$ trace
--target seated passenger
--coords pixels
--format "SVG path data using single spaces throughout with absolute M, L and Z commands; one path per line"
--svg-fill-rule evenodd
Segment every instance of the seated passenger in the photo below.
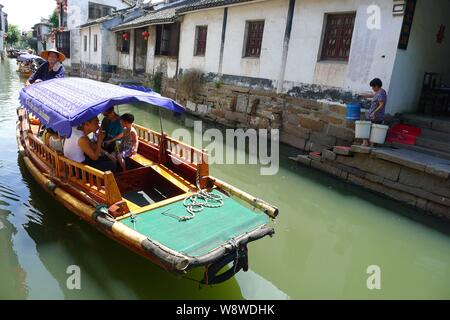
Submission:
M 119 115 L 114 111 L 114 106 L 103 113 L 104 118 L 101 125 L 102 130 L 106 132 L 105 140 L 103 143 L 103 147 L 106 151 L 112 153 L 115 149 L 116 141 L 120 143 L 120 140 L 123 136 L 123 129 L 121 124 Z
M 120 144 L 116 153 L 117 160 L 121 166 L 122 171 L 126 171 L 126 159 L 137 153 L 138 147 L 139 142 L 137 133 L 135 129 L 132 125 L 134 122 L 134 115 L 127 113 L 120 116 L 122 128 L 125 130 Z
M 47 128 L 44 133 L 43 136 L 43 140 L 44 144 L 61 154 L 63 153 L 63 141 L 57 133 L 50 128 Z
M 101 130 L 99 130 L 99 121 L 97 117 L 95 117 L 90 120 L 77 127 L 72 129 L 72 134 L 70 138 L 66 139 L 64 146 L 64 156 L 76 162 L 85 164 L 95 168 L 101 171 L 109 171 L 116 172 L 116 164 L 106 156 L 102 154 L 101 146 L 105 136 L 105 133 Z M 96 142 L 91 141 L 88 136 L 90 134 L 99 131 Z

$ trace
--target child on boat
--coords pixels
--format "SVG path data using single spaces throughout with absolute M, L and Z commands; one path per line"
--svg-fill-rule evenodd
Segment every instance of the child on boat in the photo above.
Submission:
M 122 138 L 120 143 L 116 144 L 116 157 L 123 171 L 126 171 L 126 159 L 137 153 L 139 142 L 137 133 L 134 127 L 132 126 L 135 120 L 133 115 L 129 113 L 125 113 L 120 117 L 120 121 L 122 126 L 124 130 Z
M 115 149 L 116 142 L 120 142 L 123 136 L 123 128 L 121 124 L 120 117 L 114 110 L 114 106 L 103 113 L 104 118 L 101 124 L 101 128 L 106 134 L 105 140 L 103 143 L 103 149 L 110 153 L 114 151 Z
M 61 154 L 63 153 L 63 141 L 55 131 L 50 128 L 46 128 L 42 137 L 43 137 L 43 141 L 45 145 L 46 145 L 57 152 Z

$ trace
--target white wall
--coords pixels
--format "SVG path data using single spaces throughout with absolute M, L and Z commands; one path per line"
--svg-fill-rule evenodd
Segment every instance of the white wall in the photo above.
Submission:
M 283 0 L 272 0 L 248 5 L 230 7 L 228 11 L 228 18 L 223 59 L 223 64 L 222 73 L 227 74 L 251 77 L 271 79 L 277 79 L 280 69 L 284 34 L 286 25 L 288 6 L 289 1 Z M 261 20 L 265 19 L 264 31 L 261 49 L 261 54 L 259 58 L 243 58 L 243 53 L 245 30 L 247 20 Z
M 100 25 L 95 25 L 81 29 L 80 33 L 81 35 L 80 39 L 81 39 L 80 57 L 81 61 L 86 63 L 93 64 L 98 64 L 96 65 L 102 64 L 102 52 L 103 46 Z M 97 43 L 97 51 L 94 51 L 94 35 L 97 35 L 98 42 Z M 84 36 L 88 37 L 87 38 L 87 49 L 88 50 L 84 51 Z
M 80 30 L 79 26 L 87 22 L 88 22 L 89 7 L 88 5 L 89 1 L 85 0 L 68 0 L 68 28 L 71 32 L 71 58 L 64 63 L 70 66 L 73 63 L 80 63 L 81 54 L 83 42 L 81 41 Z M 117 9 L 122 9 L 128 7 L 122 0 L 92 0 L 91 2 L 102 4 L 115 7 Z
M 402 16 L 393 16 L 393 0 L 306 0 L 297 0 L 295 7 L 283 87 L 283 92 L 302 84 L 315 84 L 357 92 L 370 90 L 368 83 L 375 77 L 383 78 L 388 88 L 394 64 L 402 21 Z M 223 61 L 222 74 L 268 79 L 272 81 L 273 87 L 277 86 L 282 64 L 282 55 L 289 0 L 269 0 L 261 2 L 229 7 Z M 218 72 L 223 13 L 223 9 L 210 9 L 183 15 L 179 67 L 183 69 L 198 68 L 206 72 Z M 323 33 L 325 28 L 326 14 L 352 12 L 357 12 L 349 62 L 339 62 L 319 61 Z M 246 20 L 261 20 L 263 18 L 265 23 L 261 53 L 260 58 L 242 58 L 243 52 Z M 194 57 L 195 25 L 208 25 L 207 49 L 205 57 Z M 375 3 L 381 8 L 381 30 L 370 30 L 366 25 L 370 16 L 367 12 L 368 7 Z
M 179 68 L 185 69 L 194 68 L 200 69 L 204 72 L 210 72 L 217 73 L 219 68 L 219 59 L 221 40 L 223 15 L 224 9 L 214 9 L 185 15 L 181 24 L 180 31 L 181 36 L 180 41 L 180 51 L 179 64 Z M 195 38 L 196 26 L 203 26 L 208 25 L 205 56 L 202 57 L 194 55 Z
M 135 29 L 130 30 L 130 47 L 129 54 L 127 54 L 119 52 L 118 55 L 118 67 L 122 69 L 133 70 L 133 66 L 134 48 L 134 37 Z
M 412 27 L 411 33 L 407 50 L 398 50 L 392 81 L 390 86 L 388 110 L 390 113 L 407 112 L 413 112 L 417 111 L 419 102 L 424 73 L 429 72 L 434 72 L 443 74 L 445 83 L 450 84 L 450 21 L 449 17 L 450 9 L 450 1 L 444 0 L 422 1 L 418 1 Z M 447 26 L 444 42 L 441 44 L 437 43 L 436 38 L 441 23 Z
M 395 58 L 402 21 L 402 17 L 392 15 L 393 0 L 343 0 L 339 1 L 319 0 L 297 0 L 296 2 L 285 76 L 285 90 L 299 83 L 315 84 L 333 86 L 356 92 L 369 90 L 368 82 L 375 77 L 379 77 L 386 83 L 388 88 Z M 348 62 L 336 62 L 320 61 L 320 53 L 326 13 L 356 12 L 356 18 L 349 60 Z M 381 8 L 381 30 L 370 30 L 367 26 L 369 15 L 367 11 L 368 6 L 375 3 Z
M 102 50 L 102 58 L 101 63 L 108 65 L 118 65 L 118 52 L 116 48 L 116 34 L 105 28 L 106 29 L 101 29 L 101 35 L 99 35 L 99 47 L 101 42 Z

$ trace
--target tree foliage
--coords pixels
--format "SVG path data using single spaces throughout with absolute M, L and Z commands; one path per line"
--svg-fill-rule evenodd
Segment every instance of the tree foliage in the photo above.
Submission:
M 57 10 L 55 9 L 52 14 L 51 14 L 49 18 L 50 22 L 53 26 L 53 28 L 58 28 L 59 24 L 58 15 Z
M 7 43 L 12 46 L 13 46 L 17 44 L 21 38 L 21 33 L 17 25 L 11 25 L 11 23 L 8 27 L 7 38 Z

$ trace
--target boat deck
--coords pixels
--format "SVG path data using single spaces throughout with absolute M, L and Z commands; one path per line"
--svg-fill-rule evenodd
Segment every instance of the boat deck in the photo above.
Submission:
M 254 211 L 240 202 L 232 198 L 228 197 L 214 189 L 213 194 L 219 194 L 223 196 L 224 205 L 219 208 L 204 208 L 202 212 L 197 213 L 193 219 L 186 221 L 179 221 L 178 217 L 190 216 L 182 200 L 151 210 L 141 213 L 134 217 L 128 217 L 122 220 L 122 223 L 153 240 L 171 249 L 185 254 L 192 257 L 197 257 L 205 254 L 225 244 L 234 238 L 252 231 L 261 226 L 268 224 L 270 220 L 268 216 L 260 211 Z

